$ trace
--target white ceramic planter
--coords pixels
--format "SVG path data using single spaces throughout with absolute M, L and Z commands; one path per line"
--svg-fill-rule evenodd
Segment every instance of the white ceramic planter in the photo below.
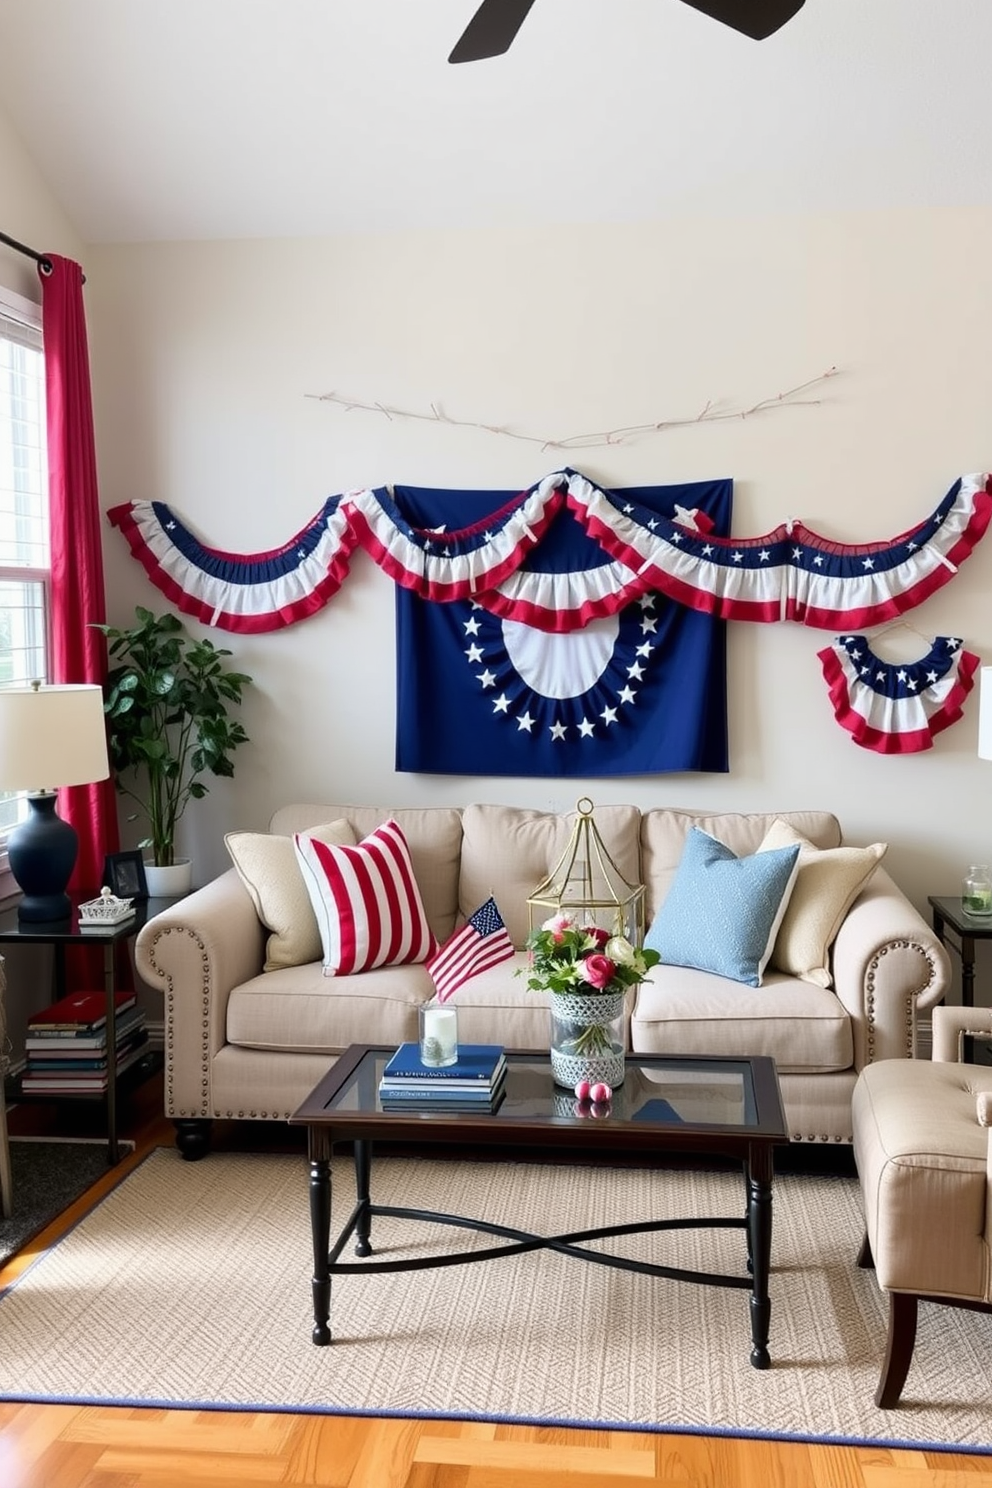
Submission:
M 158 866 L 147 863 L 144 866 L 149 897 L 179 897 L 190 892 L 192 881 L 192 865 L 190 859 L 182 859 L 169 866 Z

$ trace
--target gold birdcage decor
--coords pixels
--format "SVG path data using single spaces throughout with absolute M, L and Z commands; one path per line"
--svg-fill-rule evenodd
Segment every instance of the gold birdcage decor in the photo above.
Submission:
M 532 934 L 554 915 L 568 914 L 580 925 L 593 925 L 613 936 L 622 936 L 635 948 L 642 946 L 645 929 L 645 886 L 627 881 L 604 844 L 595 822 L 593 802 L 586 796 L 576 802 L 576 821 L 565 850 L 548 875 L 528 897 L 529 927 Z

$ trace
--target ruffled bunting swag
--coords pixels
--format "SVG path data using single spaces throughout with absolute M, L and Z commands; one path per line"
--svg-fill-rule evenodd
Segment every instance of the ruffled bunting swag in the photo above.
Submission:
M 679 523 L 647 522 L 644 514 L 573 473 L 569 488 L 576 514 L 609 554 L 648 579 L 649 585 L 681 603 L 725 619 L 760 621 L 792 620 L 816 627 L 875 625 L 903 614 L 947 583 L 987 529 L 992 513 L 992 477 L 985 473 L 959 477 L 930 518 L 886 543 L 847 545 L 828 541 L 800 522 L 785 523 L 763 537 L 739 539 L 687 532 Z
M 181 611 L 208 625 L 240 633 L 268 632 L 294 624 L 321 609 L 339 588 L 349 570 L 350 557 L 358 542 L 340 497 L 332 497 L 300 532 L 278 549 L 252 554 L 235 554 L 204 546 L 164 502 L 132 502 L 109 509 L 108 520 L 122 532 L 133 554 L 144 567 L 152 583 Z
M 157 587 L 182 611 L 212 625 L 242 633 L 274 630 L 305 618 L 326 604 L 347 576 L 352 552 L 360 545 L 396 583 L 433 602 L 471 599 L 491 613 L 548 632 L 568 632 L 613 614 L 651 590 L 717 618 L 766 622 L 789 620 L 816 627 L 866 627 L 900 616 L 947 583 L 987 529 L 992 515 L 992 477 L 984 473 L 959 477 L 931 516 L 900 536 L 884 543 L 849 545 L 830 542 L 799 522 L 784 523 L 764 537 L 735 539 L 714 536 L 704 510 L 677 510 L 671 520 L 637 504 L 636 493 L 609 493 L 572 469 L 554 472 L 471 527 L 451 532 L 422 530 L 406 521 L 392 488 L 355 490 L 329 499 L 314 519 L 283 547 L 269 552 L 239 555 L 204 547 L 164 502 L 132 502 L 108 512 Z M 610 561 L 582 571 L 549 574 L 523 567 L 564 504 Z
M 874 655 L 866 635 L 853 634 L 840 637 L 818 653 L 836 718 L 859 746 L 884 754 L 906 754 L 931 749 L 934 736 L 962 717 L 962 706 L 973 686 L 980 657 L 963 649 L 961 638 L 936 636 L 927 655 L 915 663 L 889 663 Z

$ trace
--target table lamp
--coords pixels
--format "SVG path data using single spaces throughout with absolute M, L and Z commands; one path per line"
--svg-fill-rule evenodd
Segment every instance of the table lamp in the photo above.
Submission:
M 28 791 L 29 816 L 9 833 L 7 841 L 9 867 L 23 895 L 18 912 L 20 921 L 47 922 L 68 919 L 71 907 L 66 890 L 78 854 L 78 833 L 56 813 L 57 788 L 92 783 L 110 775 L 102 690 L 98 685 L 42 685 L 36 682 L 29 687 L 0 688 L 0 791 Z

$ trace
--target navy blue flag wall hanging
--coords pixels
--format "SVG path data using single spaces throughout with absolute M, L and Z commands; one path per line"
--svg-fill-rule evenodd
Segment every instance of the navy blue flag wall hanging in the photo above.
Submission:
M 529 612 L 523 595 L 613 592 L 616 563 L 564 505 L 549 520 L 513 575 L 521 597 L 518 603 L 493 606 L 493 591 L 484 588 L 479 597 L 434 601 L 399 583 L 395 589 L 397 649 L 397 770 L 414 772 L 520 776 L 586 777 L 699 771 L 724 772 L 728 770 L 725 621 L 670 600 L 641 581 L 630 603 L 592 602 L 586 624 L 556 631 L 546 603 L 530 605 L 538 625 L 516 617 Z M 403 486 L 391 488 L 396 510 L 413 531 L 439 533 L 438 545 L 452 551 L 465 533 L 490 536 L 520 493 L 436 490 Z M 732 481 L 722 480 L 673 486 L 637 487 L 610 494 L 642 522 L 693 512 L 698 529 L 725 536 L 732 522 Z

